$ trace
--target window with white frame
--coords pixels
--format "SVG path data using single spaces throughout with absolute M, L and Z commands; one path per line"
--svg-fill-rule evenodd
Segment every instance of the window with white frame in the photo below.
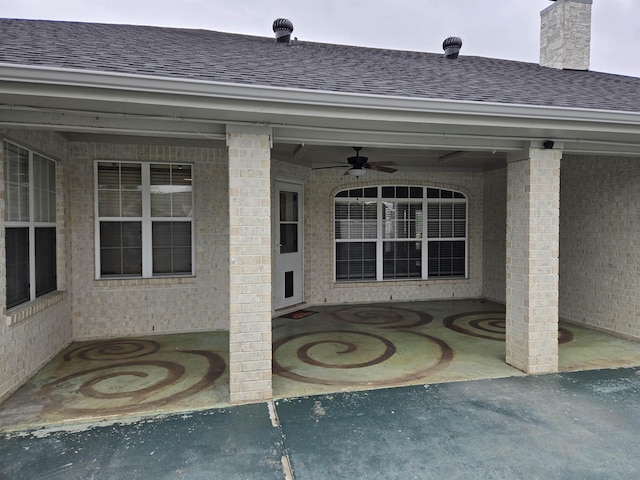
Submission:
M 96 278 L 178 276 L 193 275 L 193 229 L 192 212 L 193 208 L 192 165 L 186 164 L 97 161 L 96 166 L 96 264 Z
M 6 307 L 10 308 L 32 300 L 57 289 L 56 202 L 56 165 L 54 161 L 32 151 L 9 142 L 3 142 L 5 191 L 5 242 L 6 264 Z
M 467 277 L 467 199 L 462 193 L 446 189 L 411 186 L 379 186 L 344 190 L 336 193 L 334 214 L 335 250 L 335 269 L 336 281 L 375 281 L 405 279 L 454 278 Z

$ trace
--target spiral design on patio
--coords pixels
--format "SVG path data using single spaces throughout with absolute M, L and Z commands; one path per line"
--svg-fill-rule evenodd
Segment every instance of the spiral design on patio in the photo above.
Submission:
M 396 352 L 396 348 L 390 341 L 383 337 L 365 332 L 343 331 L 336 331 L 333 333 L 368 337 L 377 340 L 383 345 L 384 349 L 382 353 L 371 359 L 363 362 L 350 363 L 338 362 L 329 362 L 314 359 L 310 353 L 315 347 L 326 346 L 335 351 L 336 360 L 339 356 L 356 352 L 359 344 L 341 339 L 325 339 L 305 344 L 300 347 L 297 352 L 297 357 L 302 361 L 309 364 L 325 368 L 337 368 L 346 369 L 361 368 L 380 364 L 392 356 Z M 300 337 L 313 334 L 303 334 L 293 337 L 289 337 L 289 341 L 296 337 Z
M 84 345 L 80 346 L 68 352 L 64 356 L 64 360 L 69 361 L 74 358 L 91 361 L 109 361 L 127 359 L 140 357 L 155 353 L 160 349 L 160 345 L 156 341 L 146 340 L 124 339 L 119 339 Z
M 405 308 L 391 306 L 364 305 L 345 308 L 333 312 L 333 315 L 340 320 L 354 324 L 373 326 L 390 329 L 407 328 L 412 328 L 425 325 L 431 322 L 434 318 L 429 313 L 412 310 Z
M 443 320 L 443 324 L 448 328 L 459 333 L 475 337 L 480 338 L 498 341 L 505 341 L 506 337 L 506 323 L 504 311 L 476 311 L 458 314 L 447 317 Z M 558 343 L 561 344 L 569 342 L 573 340 L 573 335 L 571 331 L 563 327 L 559 327 L 558 332 Z
M 106 354 L 114 357 L 111 363 L 79 371 L 60 378 L 42 387 L 39 393 L 41 397 L 50 397 L 54 402 L 49 409 L 80 414 L 116 414 L 140 411 L 148 411 L 188 397 L 211 385 L 224 373 L 226 366 L 224 359 L 215 353 L 204 350 L 183 350 L 172 352 L 172 360 L 160 359 L 136 359 L 125 361 L 117 361 L 115 353 Z M 179 360 L 185 355 L 195 355 L 203 360 L 203 374 L 196 377 L 187 374 L 187 369 Z M 101 348 L 97 343 L 94 350 L 84 347 L 69 353 L 85 354 L 89 360 L 106 361 L 102 355 L 92 359 L 88 352 L 114 352 L 119 349 L 112 344 Z M 55 402 L 57 389 L 74 390 L 79 393 L 74 397 L 65 396 L 62 403 Z M 140 355 L 150 355 L 154 352 L 143 354 L 138 350 L 123 346 L 121 359 L 136 352 Z
M 442 340 L 428 335 L 415 333 L 425 340 L 424 362 L 408 363 L 405 369 L 411 372 L 402 375 L 390 377 L 385 376 L 386 369 L 379 367 L 385 362 L 396 361 L 397 347 L 390 338 L 362 331 L 348 330 L 331 330 L 304 333 L 288 336 L 273 343 L 273 372 L 278 375 L 305 383 L 325 385 L 350 386 L 379 386 L 407 382 L 426 375 L 447 365 L 453 357 L 452 349 Z M 397 359 L 397 363 L 406 363 L 401 359 Z M 341 373 L 331 374 L 338 369 Z

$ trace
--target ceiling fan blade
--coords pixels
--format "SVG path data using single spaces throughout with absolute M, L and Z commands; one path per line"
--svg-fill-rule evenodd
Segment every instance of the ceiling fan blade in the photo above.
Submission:
M 371 170 L 373 170 L 388 173 L 393 173 L 397 171 L 397 169 L 379 165 L 371 164 L 370 165 Z

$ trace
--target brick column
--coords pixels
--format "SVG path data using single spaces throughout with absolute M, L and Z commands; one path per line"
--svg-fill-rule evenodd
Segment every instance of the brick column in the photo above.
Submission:
M 272 398 L 272 348 L 271 325 L 272 300 L 271 289 L 271 196 L 270 163 L 271 130 L 267 128 L 247 128 L 227 126 L 227 141 L 229 157 L 229 194 L 230 316 L 229 345 L 230 399 L 231 403 L 248 403 Z
M 558 367 L 558 288 L 560 163 L 562 152 L 558 149 L 545 149 L 532 146 L 517 154 L 511 154 L 508 162 L 507 205 L 506 290 L 506 362 L 529 374 L 557 372 Z

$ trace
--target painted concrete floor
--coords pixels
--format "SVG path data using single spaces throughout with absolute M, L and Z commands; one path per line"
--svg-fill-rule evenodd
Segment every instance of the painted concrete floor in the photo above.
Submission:
M 359 391 L 395 386 L 419 385 L 466 380 L 523 376 L 521 372 L 504 363 L 504 307 L 495 303 L 480 301 L 442 301 L 313 307 L 303 318 L 274 318 L 273 323 L 274 353 L 273 396 L 280 399 L 328 393 Z M 7 432 L 152 415 L 194 411 L 216 407 L 228 407 L 228 333 L 212 332 L 74 343 L 48 364 L 0 407 L 0 432 Z M 562 325 L 559 332 L 561 371 L 640 366 L 640 344 L 605 335 L 574 325 Z
M 307 480 L 362 479 L 429 479 L 625 480 L 638 478 L 640 466 L 640 368 L 627 368 L 460 382 L 311 396 L 259 404 L 168 415 L 106 425 L 54 428 L 0 435 L 0 480 L 34 479 L 67 480 L 280 479 Z

